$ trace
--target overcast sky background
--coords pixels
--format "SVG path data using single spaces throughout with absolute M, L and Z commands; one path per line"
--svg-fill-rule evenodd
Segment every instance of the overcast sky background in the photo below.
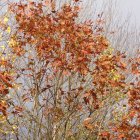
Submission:
M 124 15 L 126 15 L 130 13 L 131 13 L 131 16 L 133 17 L 131 17 L 134 22 L 136 22 L 136 23 L 140 28 L 140 0 L 117 0 L 119 3 L 119 5 Z
M 111 2 L 115 3 L 116 1 L 117 11 L 118 9 L 120 13 L 121 11 L 122 17 L 123 18 L 125 19 L 125 17 L 130 15 L 131 16 L 131 20 L 133 23 L 137 23 L 135 24 L 140 27 L 140 0 L 94 0 L 98 3 L 97 4 L 101 5 L 101 3 L 105 2 L 109 3 L 107 2 Z

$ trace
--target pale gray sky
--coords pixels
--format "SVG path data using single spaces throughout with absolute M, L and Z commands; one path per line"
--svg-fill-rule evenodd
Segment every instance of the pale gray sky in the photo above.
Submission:
M 140 27 L 140 0 L 95 0 L 97 3 L 97 7 L 95 8 L 99 9 L 102 4 L 102 3 L 106 2 L 104 3 L 112 3 L 114 5 L 116 2 L 116 7 L 117 11 L 121 12 L 117 14 L 122 16 L 122 19 L 125 19 L 127 15 L 128 16 L 131 16 L 131 20 L 133 23 L 137 23 L 135 24 Z M 87 0 L 82 0 L 85 1 L 89 1 Z M 99 8 L 97 8 L 98 6 Z
M 136 21 L 136 23 L 139 27 L 140 25 L 140 0 L 117 0 L 119 3 L 120 7 L 123 12 L 124 15 L 126 15 L 130 13 L 131 13 L 132 19 L 132 20 Z

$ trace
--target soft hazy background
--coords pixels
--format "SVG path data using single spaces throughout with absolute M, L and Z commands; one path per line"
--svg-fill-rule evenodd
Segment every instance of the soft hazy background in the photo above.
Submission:
M 123 13 L 123 15 L 131 14 L 131 17 L 134 22 L 136 22 L 136 23 L 140 28 L 140 0 L 117 0 L 119 3 L 119 5 Z

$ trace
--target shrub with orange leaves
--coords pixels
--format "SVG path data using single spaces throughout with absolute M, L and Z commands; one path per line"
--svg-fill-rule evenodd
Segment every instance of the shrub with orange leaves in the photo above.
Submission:
M 114 52 L 108 39 L 103 33 L 103 28 L 101 22 L 97 22 L 94 26 L 91 21 L 79 22 L 77 20 L 80 11 L 79 4 L 79 0 L 73 0 L 72 4 L 66 3 L 58 10 L 56 1 L 43 1 L 39 2 L 26 0 L 15 3 L 10 3 L 9 8 L 14 21 L 13 30 L 7 30 L 11 33 L 9 39 L 8 47 L 13 55 L 17 58 L 12 63 L 12 67 L 16 71 L 14 84 L 11 85 L 9 77 L 0 76 L 5 85 L 13 88 L 15 93 L 11 99 L 13 102 L 13 107 L 8 120 L 11 125 L 16 124 L 16 129 L 11 135 L 16 139 L 46 139 L 50 140 L 73 139 L 78 139 L 82 140 L 89 139 L 120 139 L 122 138 L 135 139 L 139 138 L 139 94 L 139 58 L 134 59 L 135 63 L 129 63 L 126 55 L 118 51 Z M 135 81 L 130 83 L 126 81 L 127 75 L 130 74 L 134 74 L 137 76 Z M 3 105 L 8 106 L 2 103 L 1 107 L 3 110 Z M 7 62 L 3 62 L 3 64 L 7 64 Z M 100 19 L 96 21 L 103 21 Z M 126 65 L 132 65 L 129 67 Z

